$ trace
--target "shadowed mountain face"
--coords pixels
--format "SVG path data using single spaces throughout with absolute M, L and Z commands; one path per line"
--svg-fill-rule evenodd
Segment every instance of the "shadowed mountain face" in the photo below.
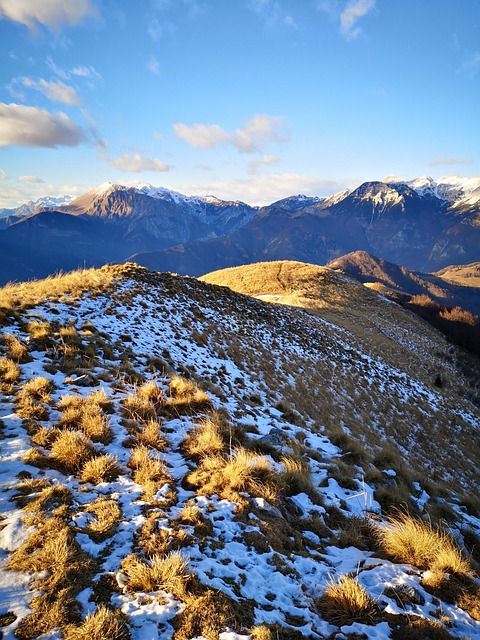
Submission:
M 480 314 L 480 290 L 472 278 L 471 286 L 468 286 L 468 277 L 463 277 L 464 285 L 459 282 L 449 281 L 448 275 L 455 273 L 459 276 L 463 273 L 475 273 L 474 265 L 469 265 L 471 269 L 464 268 L 453 272 L 453 266 L 435 274 L 419 274 L 404 267 L 393 264 L 362 251 L 357 251 L 331 261 L 327 266 L 333 269 L 340 270 L 354 277 L 361 282 L 370 286 L 380 292 L 410 296 L 427 295 L 440 304 L 453 307 L 460 306 L 478 315 Z M 444 272 L 447 277 L 442 276 Z
M 360 250 L 380 256 L 384 259 L 419 271 L 430 271 L 455 262 L 460 263 L 477 259 L 480 242 L 480 226 L 478 208 L 476 204 L 466 213 L 457 213 L 447 201 L 428 192 L 421 195 L 406 184 L 366 183 L 337 202 L 326 201 L 314 202 L 310 199 L 294 202 L 295 206 L 288 206 L 285 200 L 262 209 L 257 216 L 240 229 L 228 236 L 188 244 L 154 253 L 135 255 L 134 260 L 152 269 L 166 269 L 183 274 L 198 275 L 213 270 L 265 260 L 288 259 L 323 264 L 344 254 Z
M 366 182 L 351 193 L 345 192 L 326 198 L 290 197 L 262 208 L 252 207 L 240 202 L 225 202 L 212 197 L 189 197 L 163 189 L 145 186 L 137 188 L 106 184 L 57 209 L 55 214 L 44 210 L 36 213 L 14 210 L 2 218 L 0 242 L 4 258 L 0 274 L 0 281 L 46 275 L 56 270 L 132 259 L 150 269 L 192 275 L 199 275 L 222 268 L 266 260 L 296 260 L 321 265 L 350 252 L 364 251 L 386 260 L 418 271 L 429 272 L 450 265 L 477 261 L 480 242 L 480 208 L 474 183 L 468 193 L 453 180 L 454 185 L 437 185 L 430 179 L 420 179 L 409 184 L 400 182 Z

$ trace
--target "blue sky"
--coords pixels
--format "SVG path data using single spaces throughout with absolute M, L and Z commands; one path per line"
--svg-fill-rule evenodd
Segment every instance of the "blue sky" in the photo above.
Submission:
M 146 182 L 190 194 L 210 194 L 251 203 L 266 203 L 291 194 L 324 195 L 392 174 L 407 178 L 428 174 L 436 178 L 449 174 L 480 175 L 480 0 L 178 0 L 0 0 L 0 207 L 10 207 L 41 195 L 79 194 L 105 181 Z

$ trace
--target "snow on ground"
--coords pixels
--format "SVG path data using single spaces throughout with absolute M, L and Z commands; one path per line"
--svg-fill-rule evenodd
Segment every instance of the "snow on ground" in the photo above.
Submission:
M 208 390 L 216 407 L 225 407 L 238 423 L 257 427 L 249 436 L 260 439 L 273 434 L 295 439 L 302 431 L 305 445 L 319 455 L 309 460 L 313 482 L 325 506 L 315 503 L 304 492 L 290 498 L 292 505 L 301 518 L 323 517 L 332 505 L 345 515 L 381 512 L 372 487 L 358 479 L 356 490 L 343 488 L 329 473 L 329 462 L 343 454 L 323 433 L 288 423 L 266 392 L 267 383 L 229 355 L 229 345 L 209 342 L 207 334 L 215 324 L 219 333 L 237 335 L 248 333 L 259 343 L 270 346 L 272 361 L 280 364 L 279 351 L 284 361 L 307 350 L 309 331 L 318 331 L 318 324 L 304 325 L 304 338 L 295 342 L 287 331 L 278 331 L 247 317 L 222 315 L 220 310 L 202 301 L 195 303 L 197 318 L 188 313 L 180 300 L 140 286 L 136 281 L 125 281 L 119 285 L 114 302 L 103 294 L 76 302 L 41 305 L 29 311 L 29 317 L 75 325 L 78 329 L 87 320 L 109 337 L 110 343 L 131 347 L 130 358 L 136 369 L 165 386 L 170 373 L 148 373 L 148 356 L 154 355 L 193 370 L 199 377 L 216 375 L 217 395 L 213 386 Z M 167 450 L 161 455 L 178 489 L 176 504 L 162 506 L 162 490 L 158 491 L 156 503 L 165 515 L 158 525 L 167 529 L 176 523 L 184 503 L 193 500 L 213 531 L 207 540 L 196 540 L 182 551 L 189 561 L 189 568 L 203 583 L 228 595 L 234 600 L 254 602 L 255 623 L 277 623 L 312 638 L 328 638 L 332 633 L 355 634 L 371 639 L 386 640 L 392 633 L 386 621 L 372 626 L 356 623 L 339 629 L 320 618 L 314 603 L 331 576 L 354 572 L 367 590 L 390 614 L 406 613 L 394 600 L 383 595 L 387 586 L 412 585 L 425 604 L 406 605 L 408 612 L 434 620 L 435 599 L 420 586 L 421 571 L 406 565 L 397 565 L 355 547 L 339 548 L 313 531 L 301 531 L 305 552 L 300 554 L 293 543 L 291 552 L 282 554 L 268 544 L 260 551 L 252 541 L 275 509 L 257 497 L 247 518 L 237 518 L 237 504 L 217 496 L 205 497 L 180 486 L 192 464 L 182 454 L 180 444 L 195 422 L 195 417 L 180 416 L 163 421 L 162 429 L 167 439 Z M 83 485 L 75 478 L 51 469 L 38 469 L 22 461 L 22 454 L 32 446 L 11 397 L 4 397 L 0 407 L 4 438 L 0 443 L 1 462 L 0 581 L 0 615 L 13 611 L 15 620 L 2 628 L 4 639 L 13 639 L 16 628 L 29 612 L 29 604 L 36 593 L 29 588 L 36 576 L 5 570 L 9 554 L 26 540 L 32 529 L 22 524 L 23 511 L 12 501 L 20 473 L 65 484 L 74 494 L 75 512 L 71 523 L 77 530 L 76 539 L 84 550 L 99 561 L 101 573 L 115 575 L 121 587 L 120 563 L 135 547 L 135 538 L 145 519 L 145 502 L 126 465 L 129 454 L 122 444 L 128 435 L 120 419 L 120 403 L 129 390 L 108 379 L 99 383 L 116 407 L 109 421 L 114 435 L 112 442 L 101 447 L 102 452 L 117 456 L 123 472 L 117 480 L 96 485 Z M 172 621 L 185 605 L 166 592 L 135 593 L 119 588 L 110 601 L 127 615 L 133 640 L 167 640 L 173 636 Z M 123 517 L 113 536 L 97 543 L 84 531 L 92 516 L 83 509 L 97 497 L 102 495 L 118 500 Z M 32 351 L 32 361 L 21 365 L 23 381 L 40 374 L 55 382 L 54 403 L 66 393 L 86 395 L 98 389 L 98 385 L 86 386 L 79 376 L 47 371 L 44 351 Z M 442 603 L 443 612 L 452 622 L 449 632 L 454 637 L 480 638 L 480 624 L 457 607 Z M 364 354 L 354 354 L 377 380 L 402 380 L 405 375 Z M 419 383 L 401 386 L 405 403 L 420 395 L 436 410 L 441 410 L 439 396 Z M 341 359 L 342 349 L 348 348 L 341 337 L 336 345 L 324 339 L 323 347 L 327 357 Z M 96 609 L 90 588 L 78 595 L 85 615 Z M 95 374 L 122 366 L 117 357 L 102 361 Z M 246 413 L 242 397 L 258 396 L 262 402 Z M 220 635 L 221 640 L 246 640 L 251 637 L 227 630 Z M 28 335 L 18 326 L 4 328 L 28 342 Z M 480 522 L 470 515 L 470 525 L 480 531 Z M 58 420 L 59 412 L 51 409 L 50 421 Z M 61 637 L 55 630 L 43 637 Z M 281 311 L 275 311 L 280 325 L 283 321 Z M 198 339 L 191 339 L 194 325 Z M 184 530 L 194 536 L 193 526 Z M 286 453 L 289 446 L 279 443 Z M 418 502 L 429 498 L 421 494 Z

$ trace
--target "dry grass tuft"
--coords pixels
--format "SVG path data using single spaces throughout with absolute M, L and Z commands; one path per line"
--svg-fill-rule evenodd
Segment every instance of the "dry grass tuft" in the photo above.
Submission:
M 136 391 L 128 396 L 123 402 L 123 412 L 127 418 L 140 422 L 146 423 L 152 420 L 156 420 L 158 415 L 166 403 L 166 399 L 162 389 L 153 381 L 149 381 L 140 386 Z
M 157 554 L 145 561 L 132 553 L 122 560 L 121 569 L 127 576 L 127 588 L 132 591 L 150 592 L 160 590 L 171 593 L 176 597 L 183 598 L 185 594 L 186 586 L 191 577 L 187 569 L 188 561 L 184 556 L 177 552 L 173 552 L 166 555 Z
M 108 454 L 104 454 L 89 459 L 85 462 L 79 477 L 81 483 L 89 482 L 96 485 L 105 482 L 110 482 L 116 479 L 121 473 L 121 469 L 118 464 L 118 457 Z
M 353 578 L 347 575 L 341 575 L 335 580 L 332 578 L 328 584 L 322 596 L 317 599 L 317 607 L 322 616 L 329 622 L 338 626 L 348 625 L 356 622 L 360 622 L 366 624 L 376 624 L 380 618 L 380 610 L 376 602 L 371 597 L 359 582 L 357 578 Z
M 211 398 L 192 381 L 179 375 L 175 375 L 170 379 L 169 386 L 169 405 L 174 407 L 178 412 L 186 412 L 199 411 L 211 408 Z
M 434 528 L 430 523 L 419 520 L 405 513 L 400 513 L 394 517 L 390 517 L 387 525 L 377 529 L 377 534 L 379 543 L 384 552 L 395 561 L 411 564 L 423 569 L 429 569 L 435 572 L 445 572 L 462 575 L 471 575 L 471 567 L 453 537 L 438 527 Z
M 65 640 L 130 640 L 131 636 L 127 624 L 126 618 L 120 610 L 107 608 L 101 604 L 97 609 L 94 614 L 87 615 L 84 621 L 80 626 L 67 628 L 64 635 Z
M 133 472 L 133 478 L 136 483 L 142 486 L 144 493 L 144 498 L 151 501 L 159 489 L 166 483 L 171 483 L 172 479 L 158 453 L 142 444 L 135 446 L 132 450 L 128 466 Z
M 183 449 L 186 455 L 195 458 L 200 458 L 206 456 L 219 454 L 225 449 L 225 445 L 228 441 L 229 433 L 228 425 L 225 422 L 218 414 L 212 414 L 211 417 L 200 419 L 192 430 L 188 433 L 183 445 Z
M 258 626 L 253 627 L 250 631 L 253 640 L 272 640 L 272 634 L 269 628 L 263 624 Z
M 68 488 L 61 484 L 58 484 L 50 486 L 46 486 L 36 495 L 25 496 L 23 499 L 17 500 L 18 503 L 23 505 L 26 511 L 33 512 L 47 511 L 63 505 L 69 505 L 73 502 L 73 497 L 71 492 Z
M 22 418 L 34 420 L 44 420 L 48 419 L 48 410 L 45 405 L 52 402 L 52 398 L 51 394 L 54 390 L 54 385 L 52 381 L 44 377 L 39 376 L 28 380 L 19 391 L 15 399 L 17 412 Z
M 27 326 L 27 331 L 34 342 L 38 345 L 46 345 L 50 343 L 53 337 L 54 332 L 52 327 L 50 323 L 47 321 L 32 320 L 34 321 L 29 322 Z
M 262 497 L 271 502 L 276 502 L 279 496 L 280 486 L 280 476 L 275 470 L 271 462 L 266 457 L 248 451 L 242 448 L 237 448 L 227 459 L 220 456 L 206 456 L 202 458 L 197 469 L 188 475 L 187 481 L 196 488 L 200 495 L 209 495 L 218 494 L 220 497 L 243 503 L 240 493 L 246 492 L 254 496 Z
M 35 586 L 44 593 L 31 601 L 32 614 L 25 619 L 15 631 L 15 636 L 26 640 L 35 638 L 57 627 L 64 628 L 78 617 L 78 604 L 74 597 L 86 587 L 98 568 L 94 560 L 81 549 L 72 531 L 59 516 L 37 519 L 38 527 L 21 546 L 12 553 L 7 568 L 9 570 L 46 573 Z
M 314 487 L 311 477 L 310 469 L 307 461 L 291 457 L 285 456 L 280 459 L 285 469 L 284 470 L 281 475 L 281 480 L 287 495 L 296 495 L 299 493 L 305 493 L 308 495 L 312 495 L 314 491 Z
M 21 373 L 20 367 L 18 365 L 14 360 L 6 357 L 0 357 L 0 393 L 9 394 L 13 392 L 14 385 L 19 381 Z
M 63 412 L 59 422 L 61 428 L 80 430 L 93 441 L 108 444 L 111 440 L 113 435 L 110 427 L 108 418 L 103 413 L 104 408 L 110 409 L 111 404 L 106 395 L 103 389 L 85 397 L 77 395 L 64 395 L 56 406 Z
M 60 433 L 60 434 L 52 445 L 51 458 L 68 472 L 74 473 L 83 467 L 85 463 L 95 455 L 95 450 L 90 440 L 89 440 L 82 431 L 66 430 Z
M 29 361 L 30 357 L 28 353 L 28 347 L 16 336 L 12 334 L 5 334 L 3 337 L 3 342 L 6 346 L 8 357 L 18 363 L 24 363 Z
M 218 640 L 220 632 L 230 629 L 241 630 L 242 627 L 250 626 L 253 621 L 253 613 L 245 602 L 241 605 L 237 604 L 222 592 L 203 588 L 197 588 L 198 593 L 189 593 L 185 600 L 185 607 L 179 615 L 172 621 L 175 629 L 174 640 L 189 640 L 193 638 L 202 637 L 208 640 Z
M 116 500 L 100 497 L 88 505 L 84 510 L 88 513 L 95 515 L 95 520 L 87 525 L 87 532 L 92 539 L 96 542 L 100 542 L 110 537 L 114 534 L 116 529 L 122 518 L 122 511 Z
M 157 419 L 150 419 L 145 424 L 141 425 L 139 431 L 135 433 L 135 435 L 139 443 L 158 451 L 165 451 L 166 447 L 166 441 L 165 437 L 161 432 L 161 426 Z

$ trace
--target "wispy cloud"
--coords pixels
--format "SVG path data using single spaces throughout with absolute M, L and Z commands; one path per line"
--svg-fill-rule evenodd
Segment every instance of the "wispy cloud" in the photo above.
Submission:
M 358 21 L 370 12 L 374 8 L 376 3 L 375 0 L 350 0 L 340 15 L 340 29 L 342 34 L 348 39 L 354 39 L 360 34 L 361 30 L 359 26 L 357 26 Z
M 175 185 L 176 189 L 182 193 L 197 194 L 214 194 L 221 199 L 230 200 L 241 200 L 251 204 L 266 205 L 283 198 L 301 193 L 310 196 L 328 196 L 345 189 L 352 189 L 358 186 L 358 181 L 344 180 L 330 180 L 292 173 L 282 173 L 284 174 L 261 175 L 254 176 L 249 179 L 242 179 L 230 181 L 216 181 L 193 184 L 183 184 Z
M 44 109 L 12 103 L 10 104 L 0 103 L 0 147 L 5 146 L 45 147 L 50 148 L 62 146 L 75 146 L 89 139 L 89 135 L 63 112 L 52 114 Z
M 260 158 L 258 158 L 251 161 L 248 166 L 248 172 L 253 175 L 257 174 L 259 168 L 263 166 L 270 166 L 279 162 L 280 160 L 278 156 L 272 155 L 264 155 Z
M 273 142 L 283 143 L 289 140 L 290 135 L 286 127 L 284 118 L 280 116 L 274 116 L 266 114 L 255 114 L 241 127 L 232 132 L 227 131 L 217 124 L 197 124 L 190 126 L 183 123 L 173 124 L 173 130 L 177 136 L 196 148 L 211 149 L 223 144 L 229 144 L 235 146 L 241 153 L 252 153 L 260 150 L 266 144 Z
M 466 165 L 473 164 L 473 157 L 454 157 L 442 156 L 437 158 L 436 158 L 428 164 L 433 167 L 435 166 L 452 165 Z
M 171 170 L 173 168 L 163 161 L 157 158 L 149 158 L 140 154 L 123 154 L 113 158 L 105 158 L 106 161 L 112 166 L 122 171 L 139 173 L 147 171 L 164 172 Z
M 2 169 L 0 169 L 0 180 L 5 180 L 7 176 L 6 172 Z
M 36 80 L 29 77 L 19 77 L 12 80 L 8 87 L 11 94 L 14 98 L 24 99 L 24 95 L 22 90 L 19 91 L 19 87 L 36 90 L 44 94 L 49 100 L 67 105 L 77 105 L 81 104 L 81 100 L 75 88 L 62 82 L 48 81 L 42 79 Z
M 152 55 L 149 59 L 147 63 L 147 68 L 151 73 L 155 75 L 159 75 L 160 73 L 160 66 L 159 62 L 156 57 Z
M 474 78 L 480 69 L 480 50 L 472 53 L 463 61 L 462 66 L 462 71 L 466 72 L 470 77 Z
M 4 18 L 23 25 L 32 30 L 41 25 L 51 28 L 57 29 L 64 25 L 73 26 L 80 23 L 88 17 L 96 14 L 96 8 L 90 0 L 0 0 L 0 18 Z
M 23 176 L 19 176 L 18 178 L 18 182 L 25 183 L 27 183 L 44 184 L 45 182 L 43 179 L 37 176 L 29 175 L 25 175 Z
M 294 18 L 291 14 L 284 11 L 279 1 L 277 0 L 249 0 L 247 6 L 262 19 L 265 25 L 270 28 L 283 25 L 293 28 L 297 28 L 297 26 Z

